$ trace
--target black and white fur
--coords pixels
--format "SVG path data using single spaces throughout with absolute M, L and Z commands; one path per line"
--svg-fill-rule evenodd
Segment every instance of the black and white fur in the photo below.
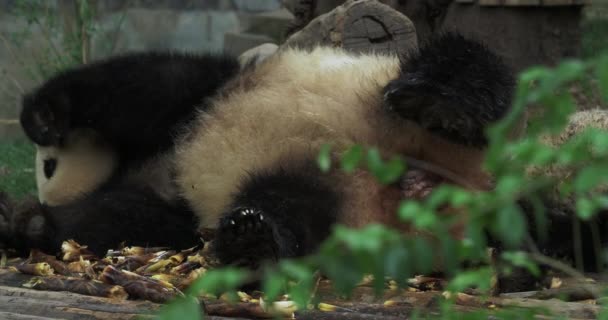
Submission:
M 437 165 L 461 177 L 476 190 L 490 188 L 490 180 L 482 165 L 486 140 L 483 134 L 486 126 L 501 118 L 509 107 L 514 81 L 509 68 L 485 46 L 456 34 L 446 33 L 409 55 L 352 54 L 336 48 L 284 49 L 255 66 L 238 72 L 238 60 L 223 56 L 206 56 L 134 55 L 124 58 L 117 58 L 72 70 L 50 80 L 25 99 L 21 120 L 26 133 L 38 146 L 65 150 L 83 129 L 104 143 L 111 168 L 109 178 L 97 177 L 100 183 L 61 203 L 47 203 L 15 220 L 22 225 L 43 220 L 42 233 L 12 235 L 23 244 L 57 250 L 59 242 L 71 237 L 100 252 L 127 240 L 130 244 L 183 246 L 196 236 L 192 218 L 197 217 L 199 227 L 218 228 L 215 250 L 223 262 L 256 266 L 261 260 L 305 255 L 313 251 L 337 222 L 357 228 L 375 221 L 400 227 L 395 212 L 401 198 L 398 186 L 382 186 L 364 169 L 349 175 L 335 169 L 326 174 L 320 172 L 314 163 L 321 146 L 331 142 L 335 158 L 353 144 L 377 147 L 385 157 L 401 154 Z M 137 169 L 171 151 L 169 170 L 176 192 L 166 197 L 153 188 L 128 177 L 147 171 Z M 96 164 L 92 164 L 89 173 L 96 175 Z M 59 168 L 63 159 L 59 157 L 55 166 Z M 24 230 L 29 228 L 15 227 L 11 230 Z

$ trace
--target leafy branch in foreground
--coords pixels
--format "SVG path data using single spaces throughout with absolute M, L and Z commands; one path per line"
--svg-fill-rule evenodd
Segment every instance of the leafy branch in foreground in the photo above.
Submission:
M 489 130 L 490 147 L 487 154 L 486 167 L 495 177 L 495 189 L 485 192 L 472 192 L 460 187 L 443 185 L 437 188 L 423 201 L 403 201 L 397 213 L 402 221 L 410 223 L 418 231 L 405 233 L 380 225 L 369 225 L 359 230 L 337 226 L 330 238 L 326 240 L 316 254 L 296 260 L 285 260 L 263 269 L 262 285 L 268 301 L 273 301 L 280 293 L 287 293 L 302 309 L 314 305 L 315 273 L 319 272 L 331 279 L 336 290 L 347 296 L 365 275 L 373 275 L 373 286 L 379 294 L 384 288 L 387 277 L 395 280 L 403 287 L 410 276 L 440 269 L 453 276 L 447 289 L 456 293 L 472 286 L 486 293 L 491 287 L 493 271 L 486 249 L 489 243 L 486 232 L 506 246 L 500 257 L 512 266 L 528 268 L 534 275 L 539 273 L 537 263 L 548 265 L 575 276 L 582 276 L 577 271 L 536 252 L 527 253 L 518 250 L 530 238 L 526 218 L 518 201 L 524 198 L 530 202 L 534 210 L 538 236 L 542 240 L 546 219 L 543 207 L 544 196 L 552 188 L 558 188 L 561 197 L 575 198 L 577 217 L 589 221 L 599 210 L 608 207 L 608 196 L 596 190 L 608 181 L 608 132 L 590 129 L 556 147 L 548 145 L 544 138 L 561 133 L 575 107 L 572 97 L 564 88 L 573 81 L 580 79 L 590 72 L 595 72 L 603 95 L 608 99 L 608 55 L 589 61 L 568 60 L 554 69 L 539 67 L 528 70 L 520 76 L 512 109 L 505 119 Z M 192 297 L 203 293 L 234 290 L 248 279 L 245 273 L 232 269 L 212 271 L 197 281 L 189 291 L 187 297 L 168 305 L 160 317 L 167 319 L 178 314 L 182 319 L 197 319 L 201 316 Z M 377 150 L 355 146 L 343 154 L 340 164 L 342 170 L 352 172 L 363 164 L 383 183 L 395 182 L 406 169 L 405 161 L 398 159 L 384 161 Z M 526 114 L 528 107 L 541 116 L 530 118 L 526 134 L 512 142 L 507 138 Z M 530 167 L 567 167 L 568 177 L 530 176 Z M 453 312 L 448 301 L 441 307 L 443 319 L 475 319 L 487 316 L 485 312 L 463 315 Z M 321 170 L 331 170 L 331 146 L 322 147 L 318 160 Z M 503 316 L 517 315 L 522 318 L 534 318 L 534 313 L 523 310 L 505 310 Z M 466 224 L 462 226 L 462 215 L 448 215 L 440 210 L 446 206 L 467 214 Z M 464 261 L 485 263 L 486 267 L 471 269 L 462 269 Z M 453 237 L 451 231 L 464 226 L 463 237 Z M 458 176 L 449 179 L 458 182 Z

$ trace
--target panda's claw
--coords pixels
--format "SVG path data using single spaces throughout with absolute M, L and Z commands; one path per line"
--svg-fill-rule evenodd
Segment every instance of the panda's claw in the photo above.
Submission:
M 257 267 L 259 262 L 266 259 L 276 259 L 276 242 L 273 236 L 273 229 L 269 220 L 265 219 L 261 210 L 250 208 L 242 209 L 240 208 L 232 211 L 222 218 L 214 244 L 215 250 L 218 257 L 225 264 L 238 264 L 245 267 Z

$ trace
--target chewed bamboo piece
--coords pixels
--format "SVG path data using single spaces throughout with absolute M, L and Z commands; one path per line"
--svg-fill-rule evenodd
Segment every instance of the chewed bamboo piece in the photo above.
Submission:
M 165 302 L 183 293 L 170 283 L 142 276 L 135 273 L 118 269 L 112 266 L 107 266 L 102 272 L 98 278 L 105 283 L 119 285 L 123 287 L 129 295 L 135 298 L 139 298 L 157 302 Z
M 69 262 L 81 260 L 81 257 L 86 260 L 91 260 L 97 257 L 89 250 L 88 250 L 86 245 L 81 245 L 73 240 L 68 240 L 63 242 L 61 248 L 63 255 L 63 261 Z
M 46 254 L 38 250 L 30 250 L 30 254 L 28 260 L 31 263 L 42 263 L 40 262 L 48 263 L 53 270 L 58 274 L 62 275 L 71 276 L 72 272 L 70 268 L 64 262 L 60 261 L 54 256 Z
M 38 262 L 40 263 L 26 264 L 20 264 L 14 267 L 20 272 L 26 274 L 34 275 L 39 276 L 47 276 L 55 274 L 53 269 L 48 263 L 44 262 Z

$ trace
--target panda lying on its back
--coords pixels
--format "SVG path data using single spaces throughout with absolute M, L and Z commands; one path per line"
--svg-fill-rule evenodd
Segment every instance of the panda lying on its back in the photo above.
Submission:
M 77 182 L 54 181 L 54 188 L 40 188 L 41 199 L 62 199 L 60 190 L 86 186 L 68 197 L 15 216 L 11 237 L 21 247 L 41 247 L 48 250 L 58 250 L 60 242 L 71 237 L 101 253 L 125 240 L 130 244 L 185 246 L 197 240 L 191 217 L 196 216 L 200 226 L 218 228 L 215 249 L 223 262 L 256 265 L 260 260 L 303 255 L 312 252 L 328 234 L 334 222 L 356 227 L 376 221 L 397 226 L 395 211 L 401 194 L 397 186 L 382 186 L 363 170 L 348 175 L 336 169 L 324 175 L 317 169 L 315 160 L 322 144 L 331 143 L 336 156 L 353 144 L 378 147 L 384 155 L 402 154 L 434 164 L 467 180 L 468 185 L 478 189 L 490 188 L 488 176 L 482 169 L 485 127 L 503 116 L 509 107 L 514 83 L 510 70 L 497 56 L 480 44 L 450 33 L 438 37 L 407 58 L 381 55 L 353 55 L 339 49 L 319 48 L 313 50 L 285 49 L 260 64 L 237 73 L 236 59 L 207 56 L 196 65 L 194 57 L 181 57 L 174 62 L 140 55 L 113 59 L 66 72 L 48 82 L 25 99 L 21 120 L 27 134 L 39 146 L 40 163 L 53 163 L 45 174 L 52 181 L 61 171 L 67 181 L 73 169 L 79 172 Z M 101 143 L 97 151 L 106 155 L 101 171 L 95 163 L 64 166 L 62 154 L 79 158 L 78 148 L 71 148 L 70 141 L 86 135 Z M 161 162 L 173 192 L 163 193 L 155 183 L 145 182 Z M 59 157 L 44 158 L 53 150 Z

